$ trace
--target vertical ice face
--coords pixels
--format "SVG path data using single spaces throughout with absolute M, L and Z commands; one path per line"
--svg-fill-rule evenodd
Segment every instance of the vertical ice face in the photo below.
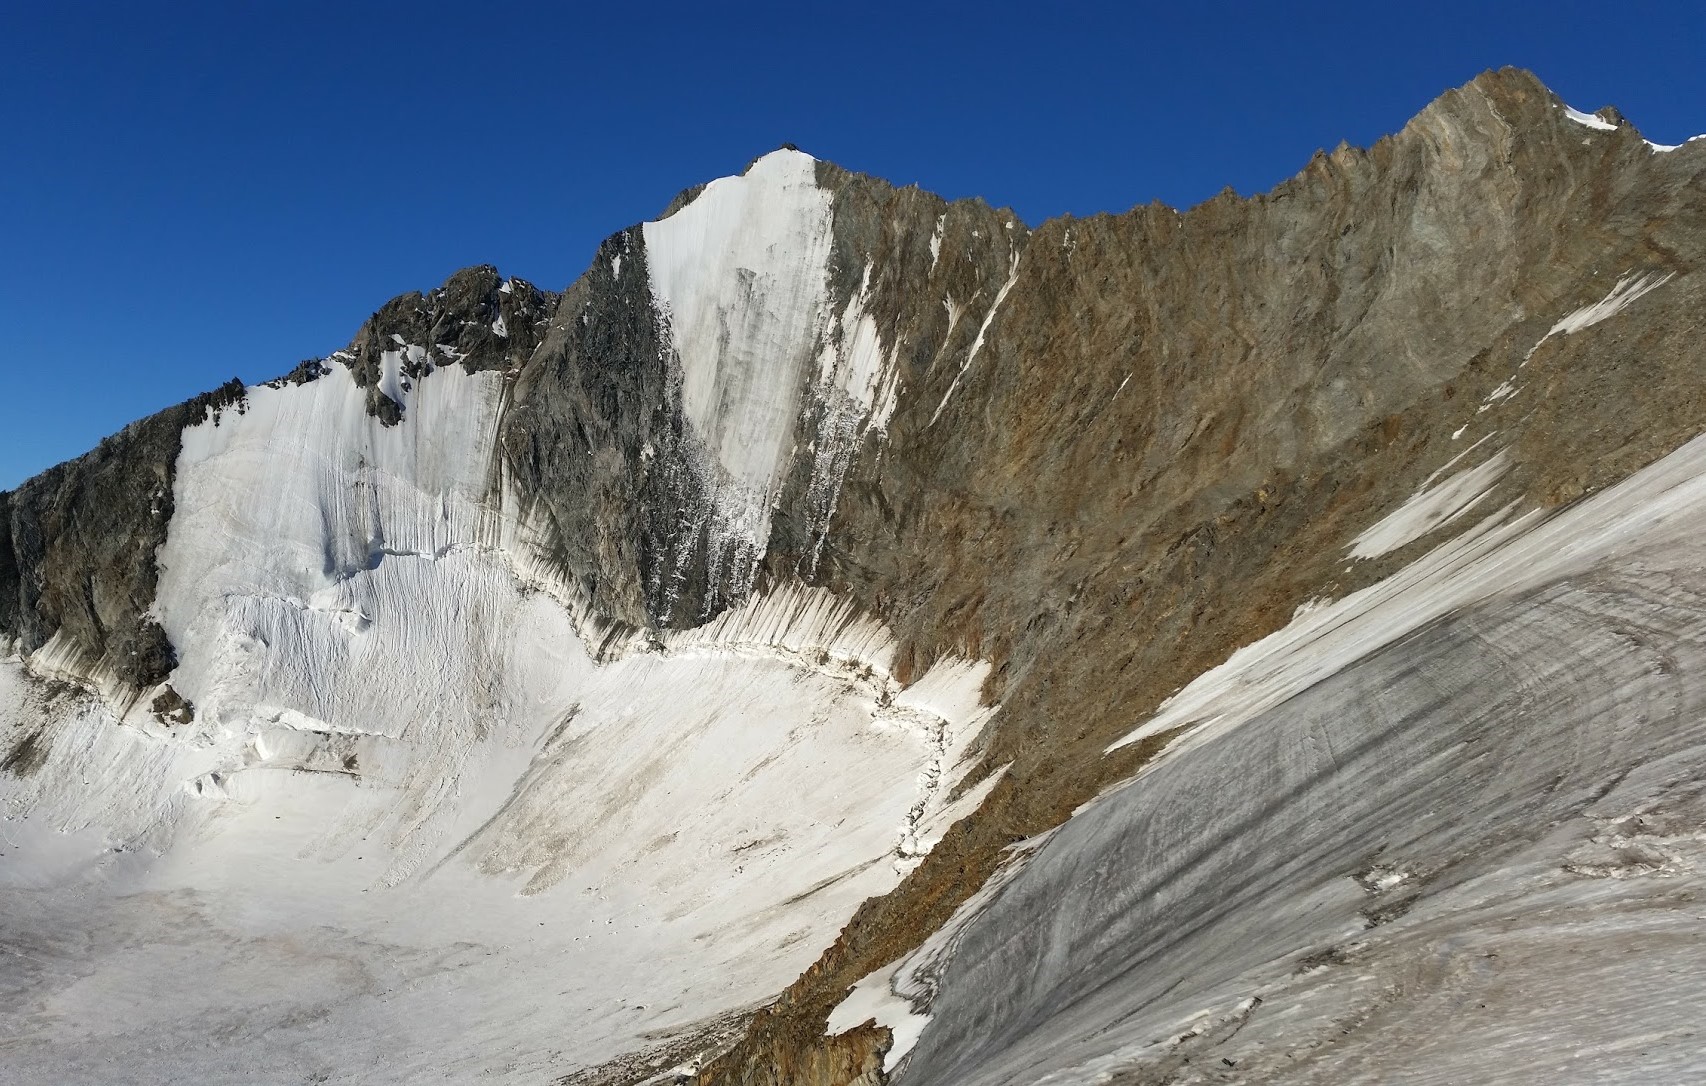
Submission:
M 376 565 L 381 555 L 403 552 L 431 555 L 478 540 L 502 382 L 496 373 L 467 375 L 452 366 L 415 381 L 402 377 L 401 363 L 425 358 L 422 348 L 402 345 L 382 355 L 380 389 L 408 407 L 412 426 L 376 427 L 347 368 L 336 364 L 328 376 L 300 387 L 251 388 L 240 414 L 233 411 L 184 431 L 175 483 L 177 512 L 161 554 L 157 611 L 181 653 L 205 642 L 192 625 L 196 609 L 221 595 L 213 585 L 225 578 L 280 595 L 306 595 Z
M 825 312 L 831 232 L 831 196 L 816 185 L 814 159 L 796 151 L 779 151 L 757 160 L 745 175 L 716 180 L 677 214 L 643 227 L 653 299 L 668 326 L 671 343 L 681 366 L 682 400 L 686 419 L 724 477 L 745 499 L 766 499 L 792 435 L 801 384 Z
M 683 405 L 689 423 L 731 479 L 761 490 L 769 486 L 791 434 L 800 383 L 824 310 L 831 235 L 831 196 L 816 185 L 814 159 L 798 151 L 779 151 L 757 160 L 745 175 L 718 179 L 678 213 L 643 227 L 653 299 L 668 321 L 671 343 L 681 363 Z
M 744 594 L 769 541 L 770 511 L 799 438 L 796 431 L 803 414 L 815 429 L 805 518 L 820 535 L 833 514 L 841 483 L 868 433 L 884 430 L 898 393 L 894 360 L 867 308 L 873 267 L 867 266 L 858 292 L 837 299 L 829 285 L 834 213 L 832 194 L 818 185 L 816 160 L 796 150 L 779 150 L 756 161 L 744 175 L 714 181 L 677 213 L 643 227 L 651 294 L 679 368 L 681 405 L 690 436 L 681 469 L 696 474 L 710 508 L 691 511 L 680 532 L 688 540 L 704 527 L 713 601 L 731 602 Z

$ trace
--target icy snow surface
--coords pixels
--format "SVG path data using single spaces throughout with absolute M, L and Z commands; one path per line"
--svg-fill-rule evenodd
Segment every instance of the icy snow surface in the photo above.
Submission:
M 1353 558 L 1374 558 L 1397 549 L 1448 523 L 1477 505 L 1488 493 L 1504 472 L 1509 459 L 1502 452 L 1473 468 L 1467 469 L 1437 484 L 1427 486 L 1354 540 L 1350 552 Z
M 1499 510 L 1382 583 L 1317 607 L 1192 682 L 1130 736 L 1175 733 L 1161 757 L 1012 859 L 996 887 L 960 911 L 943 943 L 901 963 L 888 985 L 906 999 L 905 1015 L 929 1018 L 897 1076 L 902 1084 L 1280 1081 L 1304 1083 L 1689 1082 L 1706 1080 L 1699 1011 L 1706 989 L 1706 589 L 1706 438 L 1699 438 L 1619 485 L 1554 515 Z
M 17 658 L 0 663 L 0 743 L 8 750 L 38 729 L 39 765 L 0 776 L 0 944 L 8 949 L 0 993 L 0 1080 L 58 1083 L 540 1081 L 647 1047 L 770 996 L 808 965 L 862 899 L 888 890 L 963 806 L 945 801 L 989 709 L 978 700 L 987 665 L 948 659 L 904 691 L 890 677 L 891 633 L 820 591 L 795 588 L 752 600 L 705 628 L 632 643 L 601 664 L 582 640 L 590 621 L 564 586 L 542 579 L 527 530 L 484 506 L 503 377 L 446 367 L 402 387 L 404 423 L 386 429 L 364 414 L 362 393 L 342 366 L 309 385 L 250 389 L 245 407 L 185 432 L 173 521 L 161 558 L 158 616 L 183 655 L 170 683 L 197 707 L 193 724 L 165 726 L 141 703 L 121 722 L 96 698 L 47 687 Z
M 1567 335 L 1582 331 L 1615 315 L 1647 294 L 1668 282 L 1675 273 L 1662 275 L 1648 274 L 1636 275 L 1632 273 L 1622 277 L 1604 299 L 1572 312 L 1555 323 L 1543 339 L 1555 335 Z
M 895 1075 L 906 1066 L 908 1056 L 931 1018 L 925 1011 L 936 994 L 941 972 L 948 964 L 964 930 L 1024 867 L 1015 861 L 1048 839 L 1054 830 L 1008 847 L 1008 860 L 939 928 L 930 934 L 918 948 L 894 962 L 878 968 L 854 984 L 828 1017 L 826 1035 L 836 1035 L 871 1021 L 892 1031 L 892 1046 L 882 1062 L 884 1073 Z
M 697 472 L 709 491 L 708 560 L 715 569 L 732 560 L 737 573 L 736 593 L 744 590 L 768 543 L 770 508 L 792 440 L 806 374 L 826 308 L 832 218 L 830 196 L 815 184 L 815 160 L 799 152 L 778 151 L 757 160 L 743 176 L 717 179 L 672 216 L 643 226 L 651 294 L 668 328 L 680 372 L 682 404 L 690 432 L 702 447 L 682 469 Z
M 799 389 L 825 299 L 825 280 L 831 237 L 831 196 L 816 185 L 814 160 L 802 153 L 782 151 L 758 159 L 744 176 L 717 179 L 671 217 L 643 226 L 648 268 L 654 300 L 666 315 L 683 374 L 683 400 L 687 419 L 732 479 L 761 493 L 768 488 L 791 435 Z
M 687 466 L 701 474 L 712 494 L 709 541 L 713 566 L 732 556 L 749 578 L 768 542 L 770 510 L 790 453 L 803 405 L 818 412 L 820 426 L 808 502 L 819 529 L 833 513 L 840 485 L 866 433 L 884 430 L 895 403 L 895 368 L 866 309 L 869 268 L 864 285 L 839 313 L 833 312 L 828 281 L 833 219 L 831 195 L 816 184 L 816 161 L 799 151 L 781 150 L 758 159 L 743 176 L 714 180 L 675 214 L 642 227 L 652 298 L 668 326 L 671 344 L 680 368 L 682 404 L 691 433 L 703 447 L 703 462 Z

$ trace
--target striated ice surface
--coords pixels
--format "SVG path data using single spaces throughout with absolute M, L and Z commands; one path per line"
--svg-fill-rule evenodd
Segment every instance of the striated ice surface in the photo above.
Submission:
M 1551 517 L 1495 513 L 1383 583 L 1300 613 L 1293 623 L 1198 678 L 1132 734 L 1174 736 L 1158 760 L 1016 856 L 993 885 L 885 983 L 903 1005 L 862 995 L 875 1015 L 919 1035 L 898 1072 L 900 1083 L 1067 1083 L 1228 1080 L 1345 1083 L 1698 1081 L 1706 1072 L 1696 1010 L 1706 988 L 1699 902 L 1706 885 L 1706 439 L 1698 439 L 1619 485 Z

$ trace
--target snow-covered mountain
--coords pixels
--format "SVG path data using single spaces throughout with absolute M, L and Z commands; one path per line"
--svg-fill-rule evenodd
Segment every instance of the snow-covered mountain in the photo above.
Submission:
M 656 221 L 615 234 L 561 295 L 480 267 L 379 309 L 347 348 L 263 386 L 231 385 L 139 423 L 0 500 L 0 1082 L 707 1082 L 1684 1081 L 1697 1076 L 1706 736 L 1698 735 L 1706 527 L 1706 141 L 1659 148 L 1615 114 L 1572 111 L 1526 73 L 1501 71 L 1449 93 L 1373 149 L 1339 148 L 1269 195 L 1026 226 L 1007 212 L 886 185 L 785 148 L 682 196 Z

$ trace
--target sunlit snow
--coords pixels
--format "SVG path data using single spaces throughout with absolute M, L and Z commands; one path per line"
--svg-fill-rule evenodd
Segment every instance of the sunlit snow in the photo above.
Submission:
M 965 806 L 947 799 L 990 707 L 979 704 L 986 665 L 949 658 L 904 691 L 891 677 L 892 634 L 821 591 L 794 588 L 754 599 L 701 630 L 617 643 L 604 663 L 586 645 L 594 622 L 530 552 L 531 531 L 483 505 L 503 377 L 446 367 L 400 388 L 405 421 L 385 428 L 365 414 L 363 394 L 343 367 L 308 385 L 249 389 L 247 404 L 186 432 L 177 473 L 176 515 L 160 557 L 159 617 L 182 653 L 171 684 L 197 707 L 193 724 L 166 726 L 139 703 L 120 721 L 95 697 L 49 694 L 17 658 L 0 664 L 0 735 L 46 722 L 43 764 L 29 776 L 2 775 L 6 941 L 34 961 L 0 997 L 0 1036 L 9 1067 L 37 1081 L 94 1081 L 120 1061 L 133 1081 L 211 1083 L 321 1072 L 327 1081 L 373 1083 L 560 1074 L 639 1050 L 763 999 L 799 974 L 864 898 L 886 891 Z

